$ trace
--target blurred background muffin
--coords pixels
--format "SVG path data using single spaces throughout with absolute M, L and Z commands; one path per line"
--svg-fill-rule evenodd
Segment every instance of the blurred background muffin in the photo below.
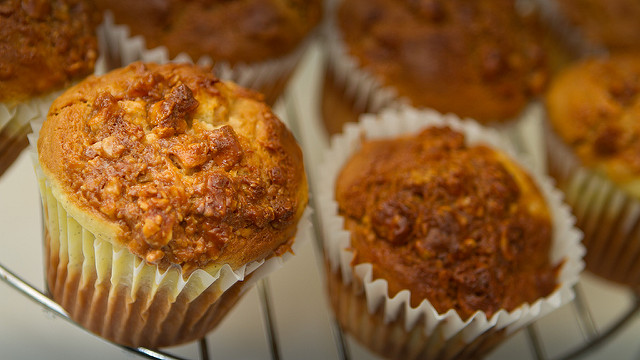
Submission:
M 538 0 L 547 11 L 551 23 L 558 32 L 558 36 L 565 39 L 575 52 L 586 54 L 591 54 L 599 52 L 640 51 L 640 24 L 638 20 L 640 16 L 640 2 L 633 0 Z
M 296 239 L 297 228 L 307 204 L 307 185 L 301 151 L 292 135 L 255 92 L 218 79 L 210 72 L 195 65 L 135 63 L 100 77 L 92 76 L 68 90 L 54 102 L 37 139 L 37 169 L 44 205 L 47 282 L 53 298 L 82 326 L 112 341 L 130 346 L 158 347 L 174 345 L 198 339 L 217 325 L 252 282 L 289 256 Z
M 453 116 L 446 118 L 434 112 L 401 109 L 383 111 L 379 117 L 365 116 L 357 126 L 347 126 L 344 133 L 335 137 L 320 172 L 326 183 L 319 192 L 319 212 L 323 229 L 330 303 L 341 326 L 370 349 L 388 358 L 407 359 L 479 358 L 520 327 L 569 301 L 572 297 L 571 287 L 578 279 L 583 251 L 567 206 L 560 201 L 560 193 L 551 187 L 549 179 L 524 167 L 495 132 L 490 132 L 471 122 L 461 122 Z
M 589 270 L 608 279 L 625 284 L 636 286 L 640 285 L 640 157 L 640 95 L 640 54 L 619 54 L 608 57 L 586 59 L 567 68 L 554 79 L 546 96 L 547 124 L 546 147 L 550 174 L 556 178 L 558 185 L 566 194 L 567 202 L 573 207 L 578 226 L 585 232 L 584 242 L 587 249 L 586 263 Z
M 550 70 L 550 43 L 539 23 L 533 8 L 523 9 L 516 8 L 516 1 L 504 0 L 486 2 L 459 0 L 448 1 L 432 0 L 413 1 L 407 0 L 344 0 L 338 2 L 327 32 L 328 67 L 323 94 L 323 116 L 329 133 L 339 132 L 346 121 L 354 121 L 361 112 L 375 112 L 400 100 L 418 108 L 432 108 L 443 113 L 451 112 L 462 117 L 471 117 L 483 123 L 500 122 L 516 118 L 530 101 L 540 94 L 546 85 Z
M 30 132 L 29 121 L 37 116 L 46 114 L 55 92 L 92 73 L 98 56 L 98 43 L 96 33 L 96 28 L 100 20 L 99 14 L 90 3 L 80 0 L 54 0 L 50 1 L 38 0 L 8 0 L 0 3 L 0 172 L 1 175 L 28 144 L 26 134 Z
M 321 18 L 322 0 L 250 0 L 228 1 L 217 0 L 199 1 L 168 0 L 154 1 L 99 0 L 95 2 L 101 10 L 112 12 L 115 24 L 127 25 L 131 36 L 141 35 L 145 43 L 139 43 L 120 33 L 112 34 L 111 45 L 121 57 L 122 65 L 137 60 L 167 61 L 175 58 L 180 54 L 186 54 L 195 62 L 202 61 L 213 62 L 218 68 L 217 75 L 226 80 L 231 80 L 264 93 L 268 103 L 273 104 L 282 91 L 300 56 L 304 42 Z M 148 51 L 159 47 L 166 50 L 162 59 L 148 58 Z

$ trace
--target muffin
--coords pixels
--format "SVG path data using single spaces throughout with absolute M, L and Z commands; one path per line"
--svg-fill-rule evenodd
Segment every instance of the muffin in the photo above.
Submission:
M 95 1 L 101 9 L 112 13 L 115 24 L 126 26 L 127 31 L 119 31 L 114 27 L 110 41 L 120 54 L 124 65 L 134 60 L 168 61 L 182 54 L 195 61 L 214 62 L 219 77 L 231 80 L 264 93 L 268 103 L 273 104 L 282 91 L 300 56 L 304 41 L 319 21 L 321 14 L 321 0 L 302 1 L 264 0 L 220 1 L 184 1 L 168 0 L 149 2 L 134 2 L 123 0 L 100 0 Z M 129 31 L 132 36 L 141 36 L 143 40 L 128 37 Z
M 640 3 L 635 0 L 540 0 L 550 13 L 552 23 L 562 37 L 568 38 L 576 50 L 580 50 L 584 53 L 588 53 L 608 51 L 612 52 L 629 51 L 640 51 L 640 25 L 637 20 L 640 16 Z
M 640 149 L 637 139 L 640 134 L 640 127 L 637 120 L 640 113 L 640 54 L 620 54 L 606 58 L 594 58 L 586 59 L 567 69 L 554 80 L 546 97 L 548 124 L 546 143 L 548 155 L 549 172 L 557 179 L 558 186 L 566 193 L 568 203 L 573 207 L 577 220 L 577 225 L 585 232 L 584 242 L 587 249 L 586 262 L 587 268 L 594 273 L 617 282 L 635 286 L 640 285 L 640 235 L 637 230 L 640 220 L 637 209 L 640 205 L 640 162 L 637 155 Z
M 98 53 L 96 26 L 99 21 L 99 15 L 91 5 L 81 0 L 29 1 L 7 0 L 0 3 L 0 17 L 2 25 L 0 29 L 0 175 L 4 172 L 28 144 L 26 135 L 29 131 L 29 121 L 41 114 L 45 114 L 56 92 L 73 82 L 93 72 Z
M 343 328 L 370 349 L 388 358 L 420 359 L 476 358 L 486 353 L 517 329 L 569 301 L 581 268 L 580 234 L 572 225 L 573 220 L 558 191 L 551 188 L 549 180 L 523 166 L 498 136 L 470 122 L 461 122 L 453 117 L 444 118 L 433 112 L 400 109 L 384 111 L 379 117 L 365 116 L 358 126 L 347 127 L 345 134 L 334 139 L 321 171 L 327 178 L 319 200 L 324 239 L 329 296 L 336 317 Z
M 483 123 L 502 122 L 516 118 L 529 103 L 544 89 L 549 73 L 549 51 L 536 16 L 517 11 L 515 1 L 507 0 L 484 2 L 457 0 L 452 1 L 344 0 L 337 5 L 337 9 L 327 28 L 328 72 L 325 83 L 323 111 L 327 129 L 330 134 L 339 132 L 346 121 L 355 121 L 358 115 L 365 112 L 376 112 L 399 101 L 420 108 L 431 108 L 443 113 L 451 112 L 461 117 L 471 117 Z M 351 114 L 347 117 L 336 115 L 335 108 L 345 107 Z
M 199 338 L 215 327 L 250 284 L 289 254 L 296 238 L 297 226 L 307 203 L 307 185 L 301 151 L 292 135 L 255 92 L 218 79 L 209 71 L 194 65 L 135 63 L 100 77 L 92 76 L 68 90 L 53 103 L 37 139 L 38 169 L 46 222 L 47 281 L 52 297 L 82 326 L 110 340 L 129 346 L 159 347 L 179 344 Z

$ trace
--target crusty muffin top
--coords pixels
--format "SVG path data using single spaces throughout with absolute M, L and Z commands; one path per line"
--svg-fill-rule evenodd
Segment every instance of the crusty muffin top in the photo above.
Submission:
M 101 77 L 92 76 L 67 91 L 53 103 L 38 140 L 39 160 L 47 178 L 69 212 L 85 227 L 115 244 L 124 245 L 133 253 L 150 263 L 166 266 L 173 264 L 182 265 L 184 273 L 213 264 L 229 264 L 234 268 L 290 248 L 298 221 L 307 203 L 307 186 L 301 151 L 292 135 L 255 92 L 219 80 L 210 72 L 193 65 L 181 64 L 162 65 L 135 63 Z
M 388 280 L 390 297 L 404 289 L 411 290 L 411 306 L 417 306 L 426 298 L 440 314 L 454 308 L 464 320 L 479 310 L 490 316 L 500 309 L 512 310 L 526 302 L 531 303 L 555 290 L 558 265 L 550 264 L 552 226 L 546 202 L 530 177 L 505 155 L 484 145 L 466 146 L 464 135 L 449 128 L 431 127 L 414 136 L 410 135 L 392 139 L 366 141 L 347 163 L 339 175 L 336 185 L 336 197 L 340 213 L 345 219 L 345 226 L 351 233 L 351 247 L 355 255 L 353 264 L 372 263 L 374 277 Z

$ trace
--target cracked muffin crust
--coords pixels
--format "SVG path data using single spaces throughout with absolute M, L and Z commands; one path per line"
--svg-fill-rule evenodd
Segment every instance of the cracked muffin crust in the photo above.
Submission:
M 351 234 L 351 248 L 355 254 L 351 264 L 372 263 L 374 278 L 387 279 L 390 298 L 405 288 L 411 292 L 411 305 L 416 307 L 426 298 L 442 314 L 454 308 L 464 321 L 480 309 L 489 318 L 500 309 L 510 310 L 548 295 L 556 288 L 559 265 L 549 261 L 552 232 L 551 218 L 545 200 L 529 176 L 505 155 L 486 146 L 466 146 L 464 135 L 448 128 L 432 127 L 415 136 L 406 136 L 389 140 L 366 141 L 343 167 L 336 183 L 336 198 L 340 215 L 345 218 L 345 227 Z
M 307 203 L 307 186 L 301 151 L 292 135 L 255 92 L 218 80 L 210 72 L 192 65 L 178 64 L 162 65 L 135 63 L 101 77 L 91 77 L 69 90 L 54 102 L 40 134 L 38 149 L 41 165 L 52 186 L 79 222 L 99 237 L 126 248 L 149 263 L 165 267 L 172 264 L 181 265 L 185 275 L 198 268 L 228 264 L 234 269 L 249 262 L 290 250 L 297 224 Z

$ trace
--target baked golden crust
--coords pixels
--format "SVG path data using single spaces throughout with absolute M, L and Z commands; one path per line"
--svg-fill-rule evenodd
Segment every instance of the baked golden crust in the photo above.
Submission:
M 99 0 L 95 1 L 102 10 L 112 10 L 116 22 L 128 25 L 133 35 L 142 35 L 145 39 L 148 47 L 166 46 L 172 58 L 183 52 L 195 59 L 207 55 L 216 60 L 223 60 L 233 64 L 243 62 L 251 63 L 282 56 L 293 50 L 319 21 L 321 13 L 321 0 L 247 0 L 225 1 L 219 0 L 199 1 L 169 0 L 151 1 Z
M 338 12 L 339 26 L 349 52 L 356 57 L 362 67 L 368 70 L 384 84 L 397 90 L 398 94 L 409 99 L 413 106 L 433 108 L 441 112 L 453 112 L 463 117 L 471 117 L 483 122 L 505 120 L 515 117 L 532 97 L 540 93 L 546 84 L 548 75 L 546 52 L 542 44 L 542 38 L 533 18 L 518 16 L 512 0 L 490 1 L 447 0 L 400 1 L 394 0 L 344 0 Z
M 640 49 L 640 14 L 640 2 L 633 0 L 557 0 L 558 8 L 568 22 L 577 27 L 582 35 L 593 44 L 603 46 L 612 51 L 627 51 Z
M 98 53 L 95 29 L 99 21 L 99 15 L 90 4 L 80 0 L 54 0 L 50 1 L 38 0 L 8 0 L 0 3 L 0 102 L 13 103 L 59 89 L 74 80 L 92 73 Z
M 637 140 L 640 135 L 640 96 L 640 53 L 615 55 L 609 58 L 587 59 L 566 69 L 553 80 L 546 98 L 548 118 L 554 130 L 578 157 L 583 165 L 604 174 L 635 196 L 640 198 L 640 144 Z
M 490 316 L 500 309 L 512 310 L 526 302 L 530 303 L 551 293 L 556 286 L 557 267 L 549 263 L 552 225 L 545 201 L 530 177 L 503 154 L 484 146 L 466 147 L 463 135 L 448 128 L 428 128 L 418 135 L 386 140 L 369 141 L 346 163 L 337 180 L 336 195 L 340 214 L 345 217 L 345 226 L 351 233 L 351 246 L 355 255 L 353 264 L 372 263 L 374 277 L 388 280 L 390 297 L 404 289 L 411 290 L 411 304 L 416 307 L 425 298 L 441 313 L 454 308 L 464 320 L 480 309 Z
M 228 263 L 234 268 L 288 250 L 295 234 L 297 223 L 307 203 L 307 186 L 301 151 L 291 134 L 254 92 L 219 80 L 211 73 L 193 65 L 177 64 L 160 65 L 135 63 L 125 68 L 116 70 L 102 77 L 91 77 L 70 89 L 54 102 L 41 131 L 38 146 L 40 163 L 57 196 L 75 218 L 98 237 L 128 247 L 130 251 L 150 263 L 162 265 L 179 264 L 187 274 L 194 269 Z

